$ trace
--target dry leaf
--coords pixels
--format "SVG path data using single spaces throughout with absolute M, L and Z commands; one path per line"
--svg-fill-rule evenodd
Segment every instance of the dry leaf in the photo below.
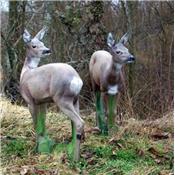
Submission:
M 145 155 L 145 153 L 142 149 L 138 149 L 136 150 L 138 155 L 141 156 Z
M 163 161 L 160 159 L 155 159 L 155 161 L 158 165 L 159 164 Z
M 151 134 L 151 137 L 157 140 L 164 139 L 170 138 L 169 137 L 169 133 L 167 132 L 158 131 L 156 132 Z
M 87 133 L 91 133 L 95 134 L 95 133 L 99 134 L 100 133 L 100 129 L 97 127 L 92 127 L 94 128 L 86 129 L 85 132 Z
M 174 174 L 169 171 L 171 170 L 162 170 L 160 173 L 160 175 L 172 175 Z
M 147 150 L 155 156 L 158 157 L 163 157 L 163 155 L 157 150 L 153 147 L 151 147 Z
M 26 175 L 29 171 L 30 168 L 27 166 L 23 166 L 21 167 L 22 169 L 20 171 L 20 175 Z

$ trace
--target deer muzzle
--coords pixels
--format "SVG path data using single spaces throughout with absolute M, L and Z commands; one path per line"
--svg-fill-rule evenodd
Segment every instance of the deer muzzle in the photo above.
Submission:
M 130 56 L 127 60 L 127 63 L 131 63 L 135 61 L 135 57 L 134 56 Z
M 48 55 L 51 54 L 51 50 L 49 49 L 47 50 L 43 50 L 42 54 L 44 55 Z

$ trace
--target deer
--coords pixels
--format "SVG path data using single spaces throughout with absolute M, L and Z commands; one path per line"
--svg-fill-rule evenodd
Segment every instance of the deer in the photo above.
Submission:
M 107 37 L 107 44 L 109 48 L 109 52 L 104 50 L 99 50 L 94 52 L 91 57 L 90 59 L 89 66 L 89 70 L 92 88 L 95 94 L 96 114 L 96 126 L 102 134 L 108 135 L 110 130 L 114 127 L 115 119 L 115 115 L 116 101 L 116 97 L 118 93 L 121 89 L 122 79 L 121 72 L 123 65 L 127 64 L 128 63 L 132 63 L 135 61 L 135 57 L 131 54 L 125 46 L 128 40 L 129 34 L 127 33 L 122 36 L 118 43 L 116 41 L 113 37 L 112 33 L 109 33 Z
M 68 147 L 68 153 L 71 154 L 74 161 L 78 161 L 80 157 L 80 143 L 83 137 L 84 131 L 84 120 L 80 117 L 79 108 L 79 96 L 83 83 L 79 75 L 73 67 L 65 63 L 52 63 L 43 65 L 38 67 L 39 62 L 46 56 L 51 54 L 51 50 L 45 46 L 42 40 L 46 31 L 47 31 L 47 27 L 44 27 L 32 38 L 31 34 L 25 28 L 23 35 L 23 39 L 26 46 L 26 56 L 20 77 L 20 92 L 25 101 L 28 105 L 29 110 L 31 115 L 33 119 L 34 127 L 36 134 L 36 151 L 40 153 L 50 153 L 53 149 L 54 143 L 47 135 L 45 125 L 46 113 L 47 107 L 47 103 L 55 103 L 66 116 L 71 120 L 72 128 L 72 140 Z

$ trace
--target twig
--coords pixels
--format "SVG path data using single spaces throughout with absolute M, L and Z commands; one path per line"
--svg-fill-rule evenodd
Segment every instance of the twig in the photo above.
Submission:
M 41 7 L 36 11 L 35 10 L 31 18 L 26 25 L 26 29 L 28 27 L 31 21 L 32 21 L 38 11 L 39 13 L 40 9 L 41 11 L 44 6 L 44 2 Z M 18 44 L 22 37 L 22 35 L 20 35 L 20 36 L 14 44 L 13 46 L 16 47 L 17 43 Z

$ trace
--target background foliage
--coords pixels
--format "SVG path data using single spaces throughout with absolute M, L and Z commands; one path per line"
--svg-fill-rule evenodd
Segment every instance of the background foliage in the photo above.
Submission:
M 41 65 L 52 62 L 66 62 L 74 67 L 78 71 L 84 82 L 84 86 L 81 92 L 81 108 L 85 111 L 93 109 L 94 105 L 89 78 L 88 65 L 92 53 L 96 50 L 103 49 L 107 49 L 106 44 L 106 37 L 108 32 L 113 32 L 117 40 L 126 32 L 129 31 L 131 35 L 128 47 L 137 59 L 136 63 L 131 65 L 126 65 L 123 70 L 124 82 L 124 88 L 118 100 L 118 111 L 119 117 L 125 116 L 126 118 L 132 116 L 139 118 L 159 118 L 172 109 L 173 103 L 173 66 L 174 62 L 173 57 L 174 43 L 173 30 L 174 18 L 173 20 L 174 6 L 173 1 L 158 1 L 154 2 L 140 1 L 119 1 L 117 4 L 116 1 L 24 1 L 9 1 L 9 11 L 5 12 L 2 11 L 1 17 L 2 21 L 1 29 L 2 51 L 2 84 L 2 92 L 12 100 L 12 102 L 18 101 L 19 103 L 23 102 L 18 89 L 20 74 L 25 57 L 25 47 L 22 38 L 22 33 L 26 27 L 33 35 L 45 25 L 49 26 L 49 30 L 44 40 L 47 46 L 52 49 L 52 55 L 41 62 Z

